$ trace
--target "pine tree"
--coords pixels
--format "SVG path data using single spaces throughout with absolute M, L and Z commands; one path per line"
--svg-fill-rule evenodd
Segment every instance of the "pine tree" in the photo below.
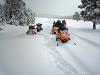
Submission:
M 82 9 L 83 9 L 80 13 L 84 20 L 85 21 L 89 21 L 93 22 L 93 29 L 96 29 L 96 23 L 100 18 L 100 0 L 81 0 L 82 5 L 77 6 Z
M 0 4 L 0 22 L 3 22 L 5 20 L 4 13 L 3 5 Z
M 32 10 L 28 8 L 28 9 L 25 10 L 24 13 L 25 11 L 26 23 L 27 25 L 35 22 L 35 17 L 32 12 Z
M 4 9 L 4 13 L 6 20 L 9 24 L 15 24 L 15 25 L 18 24 L 22 26 L 25 24 L 29 23 L 33 23 L 29 21 L 32 21 L 30 19 L 34 20 L 33 19 L 33 16 L 28 13 L 28 9 L 26 7 L 25 1 L 24 3 L 23 0 L 5 0 Z M 32 11 L 30 11 L 31 13 L 32 15 Z M 17 22 L 18 23 L 16 23 L 16 22 Z
M 79 20 L 81 19 L 80 14 L 77 12 L 75 12 L 74 16 L 73 14 L 73 19 L 78 21 Z

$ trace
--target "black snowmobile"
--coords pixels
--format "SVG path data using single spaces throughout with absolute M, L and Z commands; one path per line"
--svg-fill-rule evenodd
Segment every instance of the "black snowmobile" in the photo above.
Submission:
M 36 26 L 37 32 L 41 32 L 39 31 L 43 30 L 42 25 L 43 24 L 40 23 L 36 24 L 37 28 Z

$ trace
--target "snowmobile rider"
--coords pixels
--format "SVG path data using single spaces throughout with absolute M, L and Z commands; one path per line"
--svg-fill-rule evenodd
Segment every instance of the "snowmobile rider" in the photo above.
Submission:
M 56 24 L 55 22 L 55 27 L 58 27 L 61 31 L 61 21 L 59 20 L 57 20 Z
M 68 27 L 66 27 L 66 21 L 64 20 L 62 20 L 61 28 L 59 28 L 63 31 L 66 30 L 64 31 L 68 31 Z
M 43 24 L 40 23 L 36 24 L 37 28 L 36 26 L 37 32 L 41 32 L 39 31 L 43 30 L 42 25 Z

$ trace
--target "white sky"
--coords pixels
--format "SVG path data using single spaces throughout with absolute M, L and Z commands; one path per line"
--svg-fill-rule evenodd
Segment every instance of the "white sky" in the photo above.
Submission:
M 30 8 L 31 9 L 33 9 L 31 10 L 37 14 L 48 14 L 53 15 L 66 16 L 70 16 L 74 14 L 74 12 L 79 11 L 81 10 L 78 8 L 77 9 L 78 5 L 81 3 L 81 0 L 23 0 L 26 4 L 26 6 Z M 0 4 L 2 4 L 4 0 L 0 0 Z
M 81 9 L 77 8 L 81 1 L 82 0 L 24 0 L 26 3 L 27 7 L 31 8 L 31 9 L 37 13 L 49 14 L 62 16 L 66 16 L 73 15 L 73 13 L 80 10 Z

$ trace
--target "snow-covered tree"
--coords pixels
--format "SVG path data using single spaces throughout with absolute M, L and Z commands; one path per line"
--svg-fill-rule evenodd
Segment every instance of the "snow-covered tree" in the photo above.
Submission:
M 2 21 L 5 19 L 4 16 L 5 18 L 4 13 L 3 5 L 0 4 L 0 22 L 4 22 Z
M 89 21 L 93 22 L 93 29 L 96 29 L 96 23 L 99 19 L 100 21 L 100 0 L 81 0 L 81 2 L 82 4 L 78 6 L 79 8 L 83 9 L 80 13 L 84 20 L 85 21 Z
M 34 17 L 32 16 L 32 10 L 31 13 L 29 14 L 28 9 L 26 8 L 26 5 L 25 2 L 23 2 L 23 0 L 5 0 L 5 4 L 4 4 L 4 14 L 5 14 L 5 18 L 6 18 L 6 20 L 8 23 L 10 23 L 10 24 L 19 24 L 19 25 L 24 25 L 24 24 L 30 23 L 31 20 L 30 19 L 32 19 L 33 22 L 35 21 L 33 19 Z M 31 14 L 31 15 L 30 15 Z M 17 23 L 16 22 L 17 22 Z M 32 23 L 32 22 L 31 23 Z
M 73 19 L 78 21 L 79 19 L 80 21 L 81 17 L 79 13 L 77 12 L 75 12 L 74 16 L 73 14 Z
M 24 17 L 26 18 L 25 21 L 26 19 L 26 24 L 34 23 L 35 21 L 35 17 L 31 9 L 27 8 L 29 9 L 27 9 L 24 11 L 25 15 Z

